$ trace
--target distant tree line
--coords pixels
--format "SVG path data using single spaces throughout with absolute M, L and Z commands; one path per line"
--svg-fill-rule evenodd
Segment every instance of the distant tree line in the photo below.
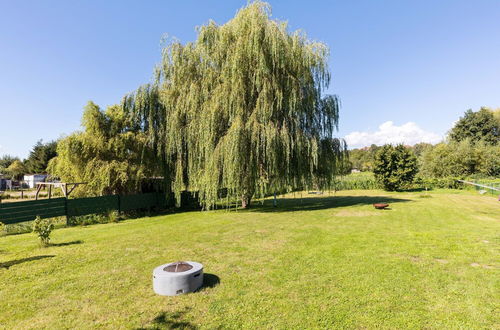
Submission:
M 33 147 L 27 159 L 22 160 L 18 157 L 7 155 L 0 156 L 0 172 L 4 177 L 17 180 L 21 180 L 25 174 L 46 174 L 49 161 L 57 155 L 56 149 L 57 147 L 57 141 L 52 141 L 45 143 L 40 139 Z
M 424 143 L 420 143 L 413 146 L 401 146 L 394 147 L 372 145 L 366 148 L 349 150 L 349 161 L 351 168 L 363 171 L 373 171 L 390 191 L 399 188 L 399 184 L 394 185 L 390 180 L 401 182 L 411 182 L 416 175 L 421 178 L 472 177 L 500 177 L 500 109 L 494 110 L 484 107 L 477 111 L 467 110 L 464 115 L 455 124 L 448 134 L 446 141 L 435 145 Z M 406 166 L 396 167 L 397 161 Z M 414 173 L 404 179 L 405 173 Z

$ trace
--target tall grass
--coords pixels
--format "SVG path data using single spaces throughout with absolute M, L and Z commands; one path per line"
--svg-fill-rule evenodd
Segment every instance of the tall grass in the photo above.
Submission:
M 359 173 L 353 173 L 345 176 L 339 177 L 337 182 L 335 186 L 336 190 L 357 190 L 361 189 L 365 190 L 378 189 L 382 187 L 378 184 L 372 172 L 361 172 Z
M 494 190 L 489 190 L 484 188 L 480 188 L 460 182 L 459 179 L 481 184 L 496 188 L 500 188 L 500 180 L 495 178 L 485 179 L 481 179 L 457 177 L 432 178 L 428 177 L 417 176 L 414 181 L 405 188 L 410 189 L 454 189 L 477 190 L 483 190 L 494 195 L 499 195 L 498 191 Z M 382 189 L 382 187 L 376 180 L 372 172 L 361 172 L 359 173 L 354 173 L 344 176 L 338 178 L 335 186 L 336 190 L 357 190 Z

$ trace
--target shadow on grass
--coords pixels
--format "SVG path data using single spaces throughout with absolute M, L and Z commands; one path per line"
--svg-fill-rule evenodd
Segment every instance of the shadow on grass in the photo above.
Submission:
M 4 268 L 9 269 L 11 266 L 23 263 L 42 259 L 55 257 L 55 255 L 41 255 L 39 256 L 35 256 L 27 258 L 18 259 L 0 263 L 0 268 Z
M 67 245 L 81 244 L 85 242 L 81 240 L 77 240 L 75 241 L 66 242 L 60 243 L 50 243 L 49 246 L 52 247 L 69 246 Z
M 185 308 L 184 310 L 176 312 L 171 313 L 167 312 L 161 312 L 152 320 L 150 325 L 145 327 L 137 328 L 137 330 L 167 329 L 197 329 L 196 326 L 188 322 L 182 321 L 183 315 L 189 312 L 190 308 Z
M 183 320 L 184 314 L 190 311 L 190 308 L 184 308 L 186 309 L 176 312 L 161 312 L 152 320 L 148 326 L 138 328 L 135 330 L 169 329 L 197 329 L 198 327 L 188 322 Z M 203 278 L 203 284 L 197 291 L 203 290 L 207 288 L 211 288 L 215 287 L 220 284 L 220 279 L 217 275 L 209 273 L 204 273 Z
M 277 198 L 277 207 L 272 207 L 272 200 L 266 200 L 265 205 L 257 204 L 258 203 L 253 204 L 249 211 L 264 212 L 281 212 L 308 211 L 321 210 L 339 207 L 343 207 L 359 205 L 370 205 L 376 203 L 391 203 L 410 202 L 411 200 L 407 199 L 381 196 L 330 196 L 326 197 L 317 197 L 295 198 Z
M 217 275 L 209 273 L 204 273 L 203 276 L 203 283 L 200 289 L 198 290 L 202 290 L 205 288 L 212 288 L 220 284 L 220 279 Z
M 402 190 L 400 191 L 403 192 L 421 192 L 427 190 L 424 188 L 421 187 L 417 188 L 413 188 Z M 432 189 L 427 189 L 430 190 Z

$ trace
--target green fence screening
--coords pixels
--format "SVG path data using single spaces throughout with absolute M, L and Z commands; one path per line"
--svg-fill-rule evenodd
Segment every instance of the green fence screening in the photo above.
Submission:
M 9 224 L 34 220 L 36 216 L 40 216 L 42 218 L 48 218 L 60 216 L 64 216 L 66 213 L 66 198 L 54 198 L 56 199 L 51 199 L 21 202 L 3 203 L 0 204 L 0 223 Z
M 80 216 L 84 215 L 97 213 L 101 213 L 113 210 L 119 210 L 119 204 L 120 195 L 113 195 L 109 196 L 93 197 L 87 198 L 71 199 L 67 200 L 67 216 Z
M 0 203 L 0 222 L 6 224 L 10 224 L 34 220 L 38 215 L 42 218 L 48 218 L 62 216 L 77 216 L 114 211 L 123 212 L 140 209 L 163 208 L 167 206 L 165 195 L 158 193 L 145 193 L 147 194 L 127 195 L 115 195 L 95 197 L 72 199 L 61 198 L 32 201 L 5 203 Z
M 165 198 L 163 194 L 144 194 L 140 195 L 126 195 L 120 197 L 120 211 L 128 211 L 132 210 L 148 208 L 156 206 L 160 207 L 164 207 L 166 206 L 164 202 Z

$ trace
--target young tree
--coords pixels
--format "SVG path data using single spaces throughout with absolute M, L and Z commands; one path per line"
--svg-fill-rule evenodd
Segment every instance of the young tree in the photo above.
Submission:
M 391 191 L 400 189 L 404 186 L 412 182 L 417 172 L 417 160 L 413 152 L 408 148 L 401 144 L 396 146 L 386 145 L 382 146 L 375 155 L 374 164 L 374 173 L 377 180 L 383 185 L 385 190 Z
M 54 228 L 54 225 L 51 219 L 43 219 L 38 216 L 37 216 L 35 220 L 33 222 L 32 231 L 39 237 L 41 245 L 44 247 L 48 247 L 50 244 L 50 235 Z
M 6 173 L 11 176 L 11 178 L 16 180 L 20 180 L 24 177 L 23 176 L 27 171 L 23 163 L 19 160 L 14 160 L 16 161 L 12 162 L 6 170 Z
M 500 122 L 489 108 L 482 107 L 479 111 L 474 112 L 470 109 L 466 111 L 464 116 L 459 119 L 459 120 L 451 130 L 449 134 L 450 141 L 459 142 L 468 139 L 472 142 L 483 141 L 490 144 L 495 145 L 499 144 L 500 140 Z
M 17 157 L 12 156 L 8 155 L 2 155 L 4 156 L 0 157 L 0 174 L 4 174 L 6 173 L 6 169 L 15 161 L 20 159 Z
M 230 198 L 240 198 L 243 207 L 247 207 L 254 195 L 317 184 L 331 184 L 346 145 L 332 135 L 337 126 L 339 105 L 336 96 L 324 96 L 323 91 L 329 84 L 330 76 L 327 66 L 328 49 L 324 44 L 310 41 L 302 32 L 289 32 L 285 22 L 270 19 L 270 7 L 266 3 L 255 1 L 239 11 L 233 19 L 222 26 L 212 22 L 198 28 L 198 38 L 194 42 L 183 45 L 175 40 L 164 49 L 162 62 L 158 67 L 154 84 L 143 87 L 125 98 L 123 105 L 149 137 L 149 142 L 164 162 L 164 173 L 179 200 L 180 192 L 185 189 L 198 192 L 200 201 L 205 208 L 210 208 L 217 202 L 220 189 L 227 189 Z M 325 162 L 318 168 L 320 154 Z

